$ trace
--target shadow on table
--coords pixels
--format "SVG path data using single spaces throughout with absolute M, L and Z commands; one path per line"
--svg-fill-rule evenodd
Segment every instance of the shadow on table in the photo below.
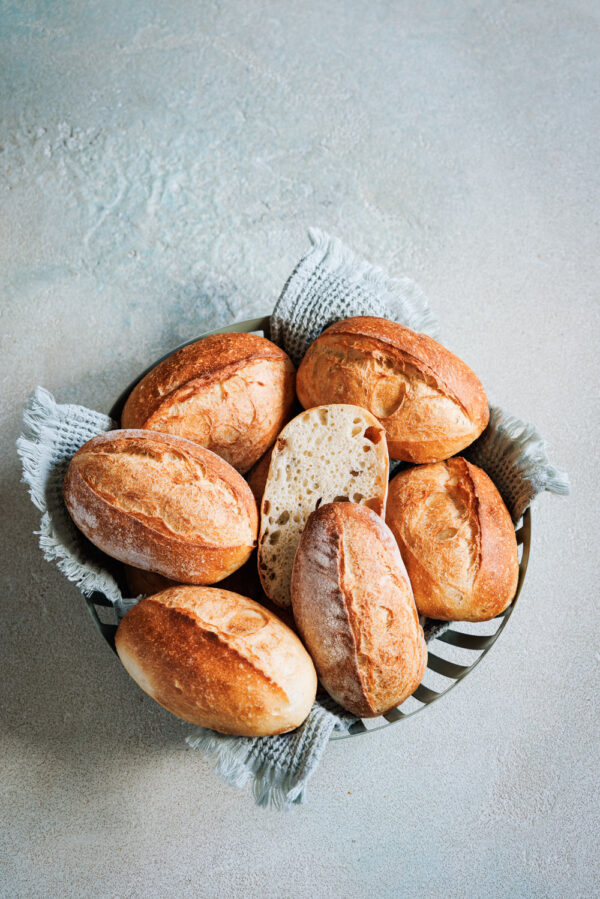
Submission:
M 1 523 L 3 555 L 0 571 L 2 583 L 2 626 L 0 633 L 2 716 L 1 728 L 5 737 L 41 750 L 46 758 L 54 756 L 67 766 L 75 762 L 92 766 L 101 761 L 104 766 L 114 757 L 115 763 L 130 751 L 140 754 L 183 748 L 186 726 L 157 705 L 134 684 L 92 625 L 82 597 L 75 586 L 67 581 L 54 565 L 44 560 L 34 532 L 39 527 L 39 513 L 31 503 L 25 485 L 20 482 L 20 467 L 16 456 L 0 486 L 0 504 L 4 512 Z

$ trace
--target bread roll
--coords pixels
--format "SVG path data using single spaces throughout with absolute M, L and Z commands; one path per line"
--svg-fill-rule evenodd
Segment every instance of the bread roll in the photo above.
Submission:
M 130 610 L 120 623 L 116 636 L 116 649 L 126 670 L 144 691 L 169 711 L 188 722 L 225 733 L 246 736 L 265 736 L 290 731 L 302 723 L 311 709 L 316 693 L 316 674 L 312 661 L 298 638 L 274 615 L 250 599 L 218 588 L 178 586 L 143 600 Z
M 410 578 L 419 612 L 433 619 L 479 621 L 491 619 L 505 610 L 514 597 L 518 578 L 518 558 L 515 531 L 509 514 L 495 486 L 485 472 L 459 456 L 440 463 L 415 467 L 402 472 L 391 481 L 387 511 L 387 522 L 397 541 Z
M 263 496 L 270 465 L 272 454 L 272 448 L 270 448 L 252 468 L 248 473 L 246 479 L 251 490 L 259 507 L 262 501 Z
M 311 514 L 301 537 L 293 566 L 292 597 L 294 616 L 300 633 L 314 661 L 321 683 L 340 705 L 359 717 L 375 717 L 402 703 L 420 684 L 426 668 L 427 650 L 407 574 L 393 536 L 381 518 L 366 507 L 350 503 L 330 503 Z
M 367 410 L 349 405 L 330 405 L 309 410 L 297 416 L 284 429 L 275 443 L 262 501 L 258 559 L 259 571 L 265 594 L 279 606 L 289 607 L 291 603 L 290 588 L 293 561 L 299 539 L 309 514 L 324 503 L 343 499 L 368 505 L 378 514 L 384 515 L 388 483 L 389 460 L 383 428 Z
M 465 363 L 433 339 L 388 320 L 366 316 L 351 318 L 332 325 L 310 346 L 300 365 L 297 376 L 297 394 L 305 409 L 324 403 L 352 403 L 369 409 L 385 427 L 390 458 L 422 463 L 442 460 L 462 450 L 479 436 L 488 423 L 489 411 L 485 392 L 477 377 Z
M 257 569 L 256 553 L 254 551 L 249 559 L 238 569 L 219 582 L 219 589 L 240 594 L 256 601 L 278 617 L 293 631 L 297 631 L 291 610 L 278 607 L 268 599 L 264 593 Z M 181 585 L 154 572 L 144 570 L 125 565 L 126 580 L 131 597 L 150 596 L 176 586 Z
M 127 584 L 131 597 L 144 596 L 152 595 L 178 585 L 177 583 L 155 572 L 141 569 L 129 565 L 125 565 L 125 573 Z
M 185 439 L 143 430 L 112 431 L 94 438 L 78 450 L 69 466 L 63 488 L 65 502 L 75 524 L 101 550 L 129 565 L 153 571 L 179 583 L 215 583 L 241 566 L 249 557 L 255 544 L 258 522 L 256 503 L 246 482 L 227 462 L 202 447 Z
M 213 335 L 182 348 L 160 363 L 138 383 L 130 395 L 123 410 L 121 423 L 123 428 L 141 428 L 168 433 L 192 440 L 218 454 L 243 474 L 264 454 L 288 419 L 294 400 L 295 369 L 287 354 L 267 339 L 253 334 L 233 333 Z

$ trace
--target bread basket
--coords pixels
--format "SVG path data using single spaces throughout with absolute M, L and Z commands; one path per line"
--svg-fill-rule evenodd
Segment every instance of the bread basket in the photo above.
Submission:
M 527 510 L 515 527 L 519 556 L 519 575 L 515 598 L 507 609 L 491 621 L 475 623 L 453 623 L 449 628 L 429 642 L 427 669 L 423 681 L 414 694 L 399 707 L 378 718 L 355 721 L 347 733 L 334 732 L 331 739 L 341 739 L 374 731 L 410 717 L 445 695 L 469 674 L 490 650 L 504 629 L 520 595 L 528 564 L 531 536 L 531 512 Z M 102 593 L 96 592 L 86 599 L 87 607 L 95 626 L 114 651 L 116 626 L 111 602 Z M 182 346 L 212 334 L 240 332 L 261 334 L 270 338 L 270 316 L 266 316 L 240 322 L 199 335 Z M 110 410 L 111 417 L 118 422 L 126 399 L 137 382 L 149 371 L 175 350 L 172 350 L 160 359 L 156 360 L 129 385 Z

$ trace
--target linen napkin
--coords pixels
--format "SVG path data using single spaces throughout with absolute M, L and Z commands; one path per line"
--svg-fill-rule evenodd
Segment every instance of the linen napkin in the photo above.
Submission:
M 111 601 L 118 621 L 139 599 L 124 596 L 119 585 L 118 564 L 94 548 L 73 525 L 62 500 L 62 484 L 70 458 L 90 438 L 117 426 L 108 416 L 80 406 L 57 404 L 49 392 L 38 386 L 24 411 L 24 431 L 18 442 L 24 480 L 41 515 L 39 541 L 46 560 L 55 562 L 63 573 L 88 597 L 98 590 Z M 366 314 L 382 316 L 431 334 L 437 333 L 437 323 L 421 290 L 409 278 L 393 279 L 356 256 L 339 241 L 315 229 L 309 232 L 312 248 L 299 262 L 286 284 L 271 316 L 271 337 L 298 363 L 309 344 L 329 323 L 351 315 Z M 307 785 L 315 771 L 333 731 L 346 731 L 356 719 L 327 696 L 319 696 L 304 724 L 291 734 L 253 739 L 227 736 L 202 728 L 190 728 L 185 741 L 215 760 L 217 773 L 229 784 L 241 786 L 251 780 L 257 804 L 284 807 L 305 801 Z M 464 454 L 492 476 L 516 523 L 533 498 L 543 490 L 563 494 L 569 492 L 568 477 L 549 464 L 546 447 L 536 429 L 504 414 L 500 409 L 492 409 L 488 429 Z M 426 640 L 435 637 L 448 625 L 426 620 L 424 626 Z

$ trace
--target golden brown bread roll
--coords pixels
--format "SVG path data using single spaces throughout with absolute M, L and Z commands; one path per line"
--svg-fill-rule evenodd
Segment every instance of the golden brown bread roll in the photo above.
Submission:
M 386 520 L 397 541 L 410 578 L 419 612 L 433 619 L 479 621 L 491 619 L 505 610 L 514 597 L 518 576 L 518 558 L 515 531 L 509 514 L 495 486 L 485 472 L 459 456 L 440 463 L 413 467 L 400 473 L 390 482 Z
M 269 471 L 270 464 L 273 451 L 272 446 L 258 461 L 246 475 L 246 479 L 259 508 L 261 503 Z
M 149 596 L 178 585 L 178 583 L 155 572 L 141 569 L 128 565 L 124 565 L 127 584 L 130 592 L 130 597 L 145 596 Z
M 256 552 L 254 551 L 248 560 L 238 569 L 219 582 L 219 589 L 241 594 L 254 600 L 281 619 L 291 630 L 296 631 L 295 623 L 290 609 L 279 608 L 267 598 L 262 588 L 258 574 Z M 126 580 L 132 597 L 153 595 L 180 584 L 154 572 L 148 571 L 125 565 Z
M 130 610 L 120 623 L 116 636 L 116 648 L 124 667 L 141 688 L 166 709 L 186 721 L 224 733 L 248 736 L 263 736 L 287 732 L 301 724 L 307 716 L 315 699 L 317 679 L 313 663 L 297 636 L 274 615 L 250 599 L 218 588 L 178 586 L 143 600 Z
M 436 462 L 461 451 L 479 436 L 488 423 L 489 411 L 485 392 L 478 378 L 465 363 L 432 338 L 385 319 L 363 316 L 334 323 L 310 346 L 297 371 L 297 395 L 305 409 L 326 403 L 352 403 L 369 409 L 385 427 L 390 458 L 414 462 Z
M 340 705 L 360 717 L 375 717 L 402 703 L 420 684 L 426 668 L 427 650 L 407 574 L 393 536 L 381 518 L 367 507 L 351 503 L 329 503 L 311 514 L 302 535 L 295 558 L 292 579 L 292 604 L 298 629 L 314 661 L 321 683 Z
M 179 583 L 216 583 L 242 565 L 249 557 L 255 544 L 258 526 L 256 503 L 246 482 L 228 463 L 205 448 L 184 439 L 142 430 L 112 431 L 95 437 L 78 450 L 69 466 L 63 488 L 65 502 L 75 525 L 101 550 L 127 564 L 153 571 Z
M 270 341 L 257 335 L 242 333 L 213 335 L 182 348 L 160 363 L 137 384 L 124 405 L 121 422 L 123 428 L 142 428 L 177 435 L 194 441 L 218 454 L 243 474 L 264 454 L 288 419 L 295 397 L 295 369 L 287 354 Z

